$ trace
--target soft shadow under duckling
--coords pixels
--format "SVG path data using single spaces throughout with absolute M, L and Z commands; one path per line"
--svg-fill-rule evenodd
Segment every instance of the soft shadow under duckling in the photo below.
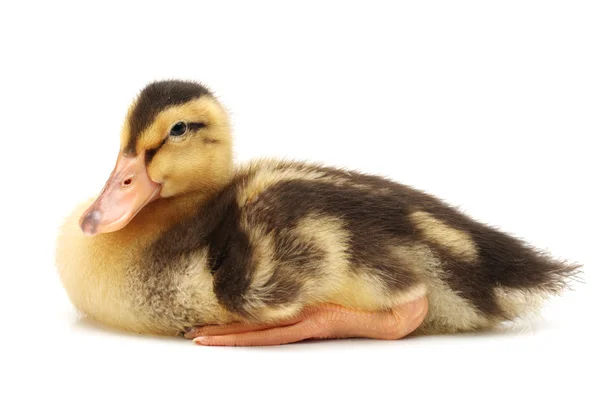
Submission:
M 262 160 L 235 168 L 232 159 L 232 140 L 227 113 L 211 93 L 201 84 L 182 81 L 159 81 L 146 86 L 129 110 L 121 133 L 121 144 L 116 166 L 98 198 L 80 206 L 64 224 L 58 241 L 57 262 L 60 277 L 75 307 L 99 323 L 136 332 L 172 335 L 184 332 L 202 345 L 255 345 L 288 343 L 309 338 L 356 336 L 385 339 L 399 338 L 410 332 L 399 321 L 413 317 L 420 333 L 447 333 L 489 328 L 538 310 L 546 296 L 559 294 L 576 274 L 579 266 L 557 261 L 517 239 L 474 220 L 432 196 L 383 178 L 314 164 L 273 160 Z M 413 301 L 417 310 L 405 306 Z

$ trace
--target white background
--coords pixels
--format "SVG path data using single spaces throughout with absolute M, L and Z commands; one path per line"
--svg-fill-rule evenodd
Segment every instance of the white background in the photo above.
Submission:
M 163 5 L 98 2 L 3 2 L 0 8 L 1 247 L 0 278 L 1 313 L 0 398 L 6 399 L 55 394 L 61 398 L 322 398 L 554 398 L 597 398 L 598 322 L 598 195 L 598 135 L 600 131 L 600 3 L 575 1 L 325 2 L 232 3 L 216 1 L 185 4 L 170 0 Z M 98 192 L 115 163 L 120 126 L 129 102 L 147 82 L 162 78 L 198 79 L 211 87 L 233 115 L 238 160 L 268 155 L 320 161 L 385 175 L 436 194 L 481 220 L 514 233 L 563 258 L 584 263 L 586 284 L 549 304 L 542 319 L 511 332 L 414 339 L 395 342 L 357 340 L 308 343 L 272 348 L 202 348 L 184 340 L 144 337 L 105 330 L 76 316 L 56 276 L 53 257 L 57 226 L 78 202 Z

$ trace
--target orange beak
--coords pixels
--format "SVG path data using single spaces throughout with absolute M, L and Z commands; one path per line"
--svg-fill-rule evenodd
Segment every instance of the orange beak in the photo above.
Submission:
M 128 157 L 121 154 L 112 173 L 99 196 L 91 206 L 82 215 L 79 222 L 83 233 L 90 236 L 100 233 L 104 233 L 116 231 L 126 226 L 145 205 L 159 197 L 161 185 L 151 180 L 147 172 L 145 162 L 145 154 L 142 153 L 135 157 Z

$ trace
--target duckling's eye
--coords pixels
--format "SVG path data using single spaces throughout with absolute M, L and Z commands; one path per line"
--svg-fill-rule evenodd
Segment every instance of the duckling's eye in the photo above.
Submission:
M 188 126 L 186 122 L 180 121 L 173 125 L 171 129 L 170 134 L 172 136 L 181 136 L 187 132 L 188 128 Z

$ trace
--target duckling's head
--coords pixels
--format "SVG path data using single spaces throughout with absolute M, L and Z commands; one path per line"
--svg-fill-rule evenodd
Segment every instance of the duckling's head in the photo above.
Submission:
M 153 82 L 144 88 L 129 109 L 122 131 L 120 149 L 115 168 L 99 196 L 81 217 L 80 224 L 82 231 L 88 235 L 116 231 L 126 226 L 145 205 L 159 198 L 168 198 L 193 194 L 206 195 L 215 192 L 231 179 L 233 167 L 232 158 L 232 143 L 228 115 L 208 89 L 198 83 L 175 80 Z

